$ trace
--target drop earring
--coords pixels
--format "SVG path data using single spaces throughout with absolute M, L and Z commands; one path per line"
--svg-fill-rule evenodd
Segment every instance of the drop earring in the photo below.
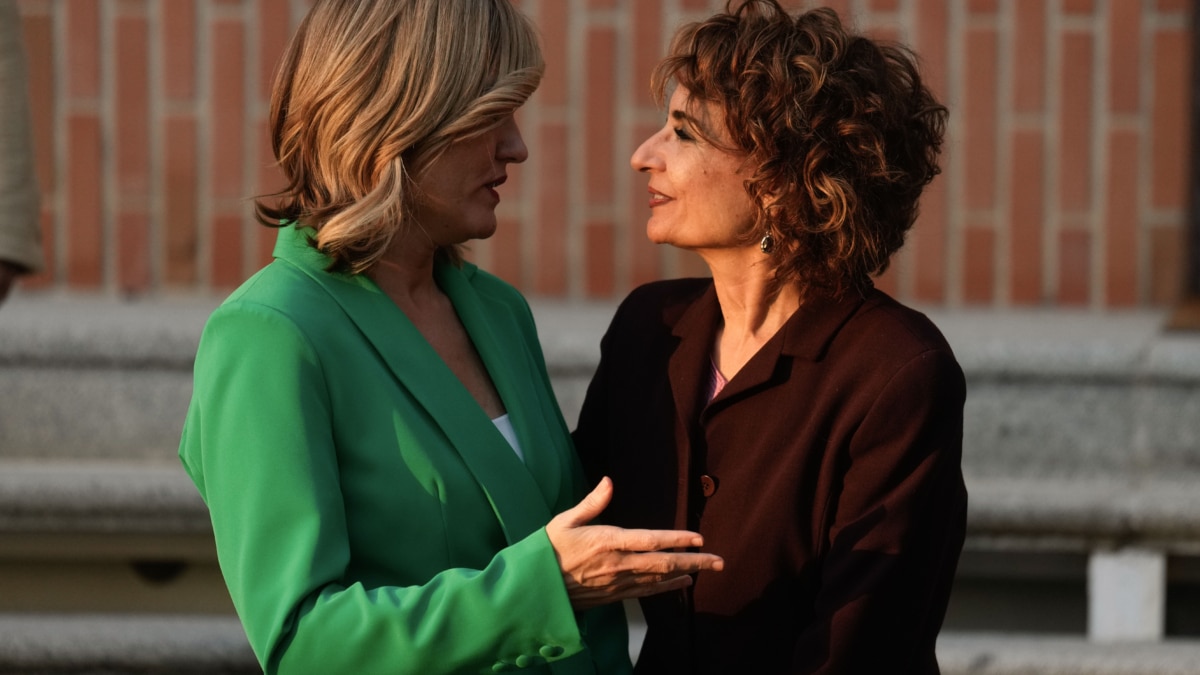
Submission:
M 769 254 L 773 251 L 775 244 L 773 236 L 768 232 L 762 239 L 760 243 L 760 249 L 762 253 Z

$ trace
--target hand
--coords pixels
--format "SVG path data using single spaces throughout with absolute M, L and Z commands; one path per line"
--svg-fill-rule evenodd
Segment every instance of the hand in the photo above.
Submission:
M 713 554 L 686 552 L 667 552 L 663 549 L 698 547 L 704 544 L 699 534 L 686 531 L 630 529 L 586 524 L 600 515 L 610 503 L 613 491 L 612 481 L 606 477 L 577 505 L 553 518 L 545 529 L 557 556 L 572 606 L 578 611 L 614 602 L 683 588 L 692 585 L 691 574 L 702 571 L 721 571 L 724 560 Z

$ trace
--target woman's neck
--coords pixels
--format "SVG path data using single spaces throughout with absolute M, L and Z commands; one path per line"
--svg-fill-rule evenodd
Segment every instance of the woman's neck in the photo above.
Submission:
M 417 311 L 431 301 L 440 301 L 441 292 L 434 278 L 434 263 L 437 250 L 425 237 L 399 236 L 392 241 L 388 249 L 366 274 L 387 295 L 406 313 Z
M 732 378 L 787 321 L 801 305 L 799 289 L 790 284 L 779 285 L 769 265 L 768 258 L 754 247 L 741 248 L 701 253 L 713 275 L 714 287 L 723 317 L 723 325 L 719 328 L 714 342 L 713 359 L 717 367 L 726 378 Z

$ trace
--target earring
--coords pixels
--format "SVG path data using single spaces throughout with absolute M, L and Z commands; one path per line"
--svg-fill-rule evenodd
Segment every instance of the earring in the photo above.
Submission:
M 760 243 L 760 249 L 762 253 L 769 254 L 773 251 L 775 244 L 773 236 L 768 232 L 762 239 Z

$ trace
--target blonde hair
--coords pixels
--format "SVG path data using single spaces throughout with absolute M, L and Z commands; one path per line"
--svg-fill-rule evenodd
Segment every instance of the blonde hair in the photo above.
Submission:
M 257 219 L 272 227 L 286 220 L 317 229 L 317 247 L 333 258 L 333 268 L 359 274 L 374 265 L 400 230 L 414 225 L 409 213 L 414 181 L 452 142 L 487 132 L 523 104 L 539 85 L 544 66 L 534 27 L 508 0 L 318 0 L 301 24 L 286 51 L 273 88 L 270 117 L 274 154 L 289 185 L 281 191 L 255 200 Z M 456 263 L 462 259 L 456 246 L 442 249 Z

